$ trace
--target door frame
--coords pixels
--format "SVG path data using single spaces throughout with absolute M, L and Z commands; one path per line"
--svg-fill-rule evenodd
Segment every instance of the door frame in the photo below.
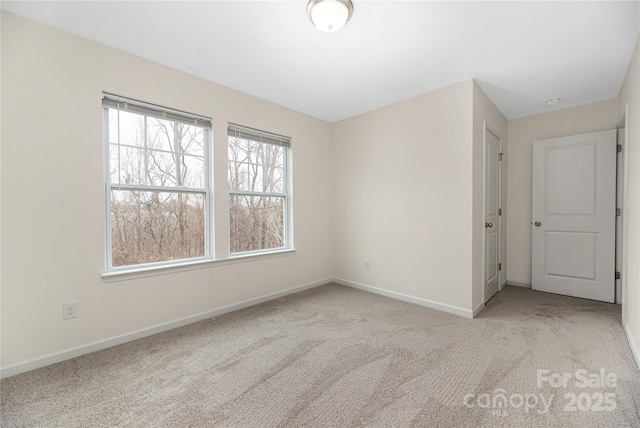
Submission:
M 621 243 L 619 252 L 617 242 L 615 260 L 616 270 L 620 268 L 621 275 L 619 283 L 619 288 L 616 280 L 615 301 L 616 304 L 622 304 L 624 297 L 624 293 L 626 281 L 627 250 L 628 210 L 628 138 L 628 103 L 625 103 L 623 115 L 616 127 L 617 132 L 622 129 L 624 137 L 622 144 L 622 152 L 617 154 L 617 169 L 622 165 L 623 171 L 621 182 L 616 181 L 616 195 L 622 193 L 622 205 L 616 198 L 616 207 L 622 210 L 621 216 L 620 233 L 616 232 L 616 240 L 620 235 Z M 619 140 L 616 144 L 620 144 Z
M 490 132 L 499 141 L 499 152 L 503 158 L 498 163 L 498 179 L 499 183 L 498 198 L 498 203 L 501 213 L 499 216 L 497 232 L 498 234 L 498 261 L 505 269 L 504 254 L 504 247 L 503 242 L 505 221 L 503 221 L 505 211 L 503 193 L 504 188 L 503 165 L 505 161 L 504 144 L 504 140 L 500 133 L 485 120 L 483 123 L 483 194 L 482 200 L 483 224 L 485 220 L 486 210 L 486 191 L 487 193 L 486 170 L 487 166 L 486 159 L 487 132 Z M 482 275 L 483 305 L 487 301 L 485 293 L 486 279 L 486 233 L 483 226 L 482 245 L 483 258 L 482 261 Z M 504 272 L 506 270 L 498 269 L 498 293 L 503 289 L 506 284 Z

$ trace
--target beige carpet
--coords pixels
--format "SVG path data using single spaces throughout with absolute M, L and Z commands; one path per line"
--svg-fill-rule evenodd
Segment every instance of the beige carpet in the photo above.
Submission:
M 337 285 L 327 285 L 213 319 L 3 380 L 1 385 L 2 427 L 25 426 L 56 427 L 338 427 L 361 426 L 396 427 L 564 426 L 581 427 L 640 427 L 640 377 L 620 324 L 620 306 L 540 293 L 509 286 L 495 297 L 477 319 L 471 320 Z M 558 380 L 564 372 L 570 376 L 565 386 L 537 385 L 537 369 L 549 369 L 547 379 Z M 598 377 L 602 368 L 609 384 L 580 387 L 584 373 Z

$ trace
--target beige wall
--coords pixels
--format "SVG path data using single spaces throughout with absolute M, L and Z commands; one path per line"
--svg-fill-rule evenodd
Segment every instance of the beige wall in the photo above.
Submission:
M 507 201 L 508 216 L 507 225 L 507 252 L 509 256 L 507 261 L 508 281 L 522 285 L 531 283 L 531 253 L 532 143 L 538 140 L 616 128 L 617 118 L 617 100 L 614 99 L 526 117 L 509 121 L 507 139 L 509 143 L 507 183 Z
M 330 277 L 332 273 L 331 242 L 331 124 L 304 115 L 197 78 L 4 12 L 2 16 L 2 158 L 2 273 L 2 367 L 70 349 Z M 292 137 L 295 255 L 106 284 L 100 277 L 104 270 L 104 208 L 102 124 L 101 101 L 102 90 L 214 118 L 214 186 L 218 241 L 217 252 L 223 256 L 227 252 L 226 127 L 229 121 Z M 71 300 L 79 301 L 79 319 L 62 321 L 62 303 Z
M 471 311 L 472 245 L 472 94 L 473 82 L 469 80 L 334 124 L 333 172 L 334 176 L 334 274 L 337 278 L 460 308 L 466 311 Z M 371 270 L 363 269 L 363 259 L 371 259 Z
M 481 308 L 486 299 L 484 295 L 484 240 L 485 236 L 484 219 L 484 158 L 485 154 L 484 139 L 485 125 L 502 140 L 502 152 L 506 154 L 502 163 L 502 201 L 506 201 L 506 178 L 508 161 L 507 126 L 507 120 L 475 82 L 473 88 L 473 256 L 473 281 L 472 306 L 474 310 Z M 502 285 L 506 280 L 506 257 L 505 253 L 506 245 L 506 224 L 507 214 L 506 203 L 502 202 L 503 211 L 501 229 L 502 251 L 501 260 L 503 268 L 500 280 Z
M 627 168 L 627 189 L 626 202 L 623 208 L 623 218 L 626 222 L 626 258 L 623 262 L 622 283 L 622 305 L 623 321 L 636 361 L 640 361 L 640 37 L 639 37 L 618 98 L 618 118 L 623 119 L 626 104 L 628 107 L 628 115 L 625 119 L 627 140 L 627 150 L 626 154 Z

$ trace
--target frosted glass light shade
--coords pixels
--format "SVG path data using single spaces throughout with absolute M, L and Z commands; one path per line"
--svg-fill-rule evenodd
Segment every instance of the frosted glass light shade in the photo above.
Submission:
M 353 6 L 350 0 L 310 0 L 307 6 L 307 13 L 310 20 L 319 30 L 326 32 L 335 32 L 344 26 L 350 19 L 353 12 Z

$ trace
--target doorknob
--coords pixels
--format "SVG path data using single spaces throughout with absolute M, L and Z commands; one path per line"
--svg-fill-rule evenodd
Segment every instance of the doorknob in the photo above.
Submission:
M 533 224 L 537 227 L 541 226 L 542 223 L 539 221 L 537 221 Z
M 491 223 L 485 223 L 485 228 L 489 228 L 493 227 L 493 224 Z

